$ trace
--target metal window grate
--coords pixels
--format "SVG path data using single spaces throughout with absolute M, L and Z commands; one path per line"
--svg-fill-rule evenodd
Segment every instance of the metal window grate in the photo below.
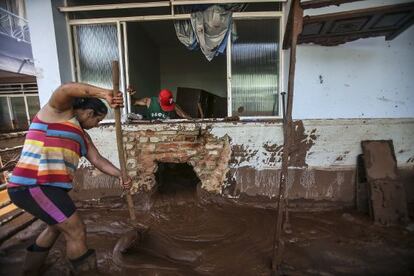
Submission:
M 0 84 L 0 95 L 5 94 L 21 94 L 38 93 L 37 83 L 9 83 L 7 84 Z
M 110 24 L 101 24 L 103 25 L 76 26 L 76 38 L 77 45 L 75 45 L 78 51 L 78 55 L 77 59 L 78 63 L 78 81 L 84 82 L 101 87 L 108 88 L 108 89 L 112 88 L 112 60 L 119 60 L 117 30 L 116 25 Z M 112 119 L 114 116 L 111 108 L 110 107 L 106 119 Z
M 27 129 L 31 122 L 31 120 L 40 108 L 37 85 L 36 83 L 11 83 L 7 84 L 0 84 L 0 131 L 21 130 Z
M 277 116 L 279 113 L 278 107 L 279 81 L 279 37 L 278 32 L 279 24 L 278 20 L 248 20 L 244 21 L 236 21 L 239 38 L 232 44 L 231 55 L 232 82 L 231 83 L 232 107 L 232 114 L 240 116 Z
M 6 35 L 15 39 L 19 41 L 24 41 L 22 42 L 30 43 L 30 37 L 29 32 L 28 21 L 27 20 L 12 13 L 0 7 L 0 33 Z

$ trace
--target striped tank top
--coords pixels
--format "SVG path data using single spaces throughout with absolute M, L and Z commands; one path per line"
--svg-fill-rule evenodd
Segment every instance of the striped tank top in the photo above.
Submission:
M 9 180 L 8 187 L 14 187 L 24 185 L 48 185 L 67 189 L 71 189 L 73 176 L 78 164 L 80 157 L 85 156 L 87 152 L 87 144 L 84 132 L 76 118 L 64 122 L 54 123 L 47 123 L 40 120 L 36 116 L 31 124 L 27 133 L 21 156 Z

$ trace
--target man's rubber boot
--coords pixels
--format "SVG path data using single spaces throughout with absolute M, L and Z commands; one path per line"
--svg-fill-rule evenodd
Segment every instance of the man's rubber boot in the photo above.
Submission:
M 48 255 L 49 251 L 50 248 L 46 248 L 37 246 L 36 244 L 31 244 L 26 250 L 26 255 L 23 267 L 22 275 L 27 276 L 36 276 L 41 275 L 41 268 L 45 261 Z
M 96 253 L 94 249 L 89 249 L 86 253 L 76 259 L 70 260 L 71 267 L 71 271 L 73 275 L 89 275 L 94 272 L 97 273 L 97 264 Z

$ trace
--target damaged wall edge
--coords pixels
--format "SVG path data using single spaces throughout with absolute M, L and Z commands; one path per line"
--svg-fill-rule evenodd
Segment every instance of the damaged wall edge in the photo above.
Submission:
M 406 137 L 414 137 L 414 119 L 338 119 L 334 120 L 296 120 L 294 137 L 300 146 L 294 152 L 289 168 L 288 188 L 290 199 L 353 203 L 355 191 L 355 171 L 357 155 L 361 153 L 360 140 L 391 139 L 394 143 L 396 156 L 402 180 L 405 184 L 408 201 L 414 201 L 414 188 L 412 184 L 414 177 L 414 141 Z M 217 178 L 222 177 L 224 171 L 225 177 L 220 186 L 214 186 L 213 191 L 229 198 L 252 197 L 272 198 L 277 192 L 283 147 L 282 126 L 280 122 L 240 122 L 222 123 L 205 122 L 201 123 L 185 123 L 137 124 L 124 126 L 124 137 L 128 154 L 135 157 L 140 148 L 135 146 L 131 149 L 131 142 L 145 147 L 162 149 L 164 143 L 173 143 L 191 146 L 201 129 L 203 136 L 215 142 L 210 143 L 208 150 L 214 155 L 220 153 L 213 147 L 218 147 L 217 143 L 225 144 L 224 140 L 228 138 L 228 160 L 224 159 L 220 164 L 222 173 L 217 174 Z M 86 198 L 118 195 L 122 192 L 118 187 L 117 180 L 104 175 L 91 167 L 84 159 L 75 178 L 74 196 Z M 117 164 L 114 126 L 107 125 L 88 131 L 97 147 L 105 157 Z M 205 159 L 197 174 L 201 174 L 209 166 L 215 168 L 217 159 Z M 174 156 L 174 149 L 167 153 L 158 153 L 169 162 Z M 138 182 L 134 182 L 134 188 L 138 191 Z M 130 167 L 139 166 L 137 160 Z M 176 156 L 176 162 L 183 156 Z M 182 140 L 177 143 L 170 139 Z M 130 139 L 128 147 L 128 137 L 135 137 Z

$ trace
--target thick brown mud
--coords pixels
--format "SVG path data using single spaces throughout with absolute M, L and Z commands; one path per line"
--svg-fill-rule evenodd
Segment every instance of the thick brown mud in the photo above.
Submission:
M 275 216 L 275 209 L 245 207 L 235 201 L 197 196 L 197 189 L 181 179 L 182 186 L 160 187 L 159 192 L 152 194 L 150 210 L 136 212 L 138 220 L 150 228 L 133 247 L 125 255 L 114 249 L 117 241 L 134 228 L 128 224 L 128 212 L 122 199 L 109 199 L 79 203 L 79 211 L 87 227 L 88 245 L 97 250 L 99 275 L 270 275 Z M 405 227 L 391 227 L 385 228 L 373 224 L 369 219 L 350 210 L 342 211 L 312 212 L 292 212 L 290 219 L 292 233 L 283 234 L 285 247 L 283 258 L 283 274 L 288 275 L 414 275 L 414 233 Z M 24 258 L 24 248 L 31 243 L 45 225 L 38 221 L 28 228 L 2 244 L 0 248 L 0 275 L 17 275 Z M 69 275 L 69 269 L 65 259 L 65 238 L 60 237 L 48 256 L 45 275 Z M 179 176 L 167 175 L 171 183 L 176 182 Z

